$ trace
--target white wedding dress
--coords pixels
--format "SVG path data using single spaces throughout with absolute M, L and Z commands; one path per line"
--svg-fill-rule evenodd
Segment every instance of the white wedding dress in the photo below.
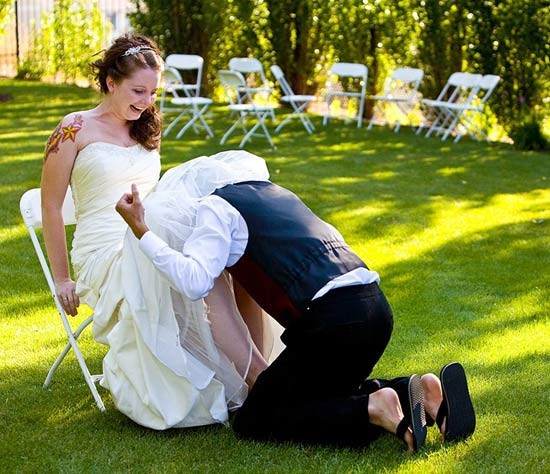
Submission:
M 77 157 L 71 179 L 77 221 L 71 257 L 77 279 L 77 291 L 82 301 L 94 309 L 93 335 L 96 340 L 109 345 L 109 350 L 103 362 L 104 375 L 101 384 L 109 390 L 118 409 L 139 424 L 156 429 L 193 426 L 227 422 L 229 408 L 241 406 L 247 394 L 246 376 L 252 352 L 249 334 L 237 310 L 228 277 L 221 276 L 206 300 L 191 301 L 173 290 L 138 247 L 136 239 L 113 207 L 123 193 L 129 192 L 131 182 L 137 185 L 146 210 L 146 220 L 151 229 L 176 249 L 180 249 L 193 227 L 196 207 L 199 198 L 226 184 L 247 180 L 268 178 L 267 169 L 262 159 L 243 151 L 225 152 L 195 159 L 169 170 L 157 184 L 160 171 L 159 155 L 138 145 L 127 148 L 97 141 L 85 147 Z M 248 339 L 248 347 L 240 347 L 228 356 L 219 349 L 224 337 L 223 331 L 213 334 L 215 326 L 209 321 L 220 312 L 229 312 L 233 321 Z

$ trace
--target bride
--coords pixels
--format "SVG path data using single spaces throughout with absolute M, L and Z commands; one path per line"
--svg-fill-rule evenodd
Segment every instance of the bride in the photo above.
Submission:
M 102 385 L 110 390 L 116 407 L 139 424 L 156 429 L 227 422 L 228 409 L 239 408 L 258 374 L 267 366 L 265 357 L 270 351 L 270 329 L 262 324 L 261 314 L 252 302 L 241 298 L 236 305 L 235 294 L 240 295 L 228 277 L 221 275 L 208 299 L 192 302 L 175 293 L 142 255 L 114 207 L 120 196 L 135 183 L 144 194 L 151 193 L 146 203 L 150 225 L 175 247 L 182 245 L 193 223 L 193 204 L 196 199 L 226 184 L 253 179 L 268 179 L 264 161 L 245 152 L 226 152 L 193 160 L 168 171 L 159 183 L 161 122 L 154 106 L 163 68 L 159 48 L 148 38 L 137 35 L 126 35 L 117 39 L 101 58 L 91 65 L 104 98 L 98 106 L 90 110 L 72 113 L 63 118 L 50 137 L 46 146 L 41 185 L 44 238 L 58 297 L 66 313 L 74 316 L 81 301 L 94 309 L 93 335 L 96 340 L 110 347 L 103 363 Z M 71 255 L 76 281 L 71 280 L 65 231 L 61 211 L 63 201 L 69 184 L 73 192 L 77 219 Z M 176 209 L 187 213 L 186 220 L 173 215 Z M 174 205 L 186 199 L 190 206 Z M 238 309 L 250 323 L 247 327 Z

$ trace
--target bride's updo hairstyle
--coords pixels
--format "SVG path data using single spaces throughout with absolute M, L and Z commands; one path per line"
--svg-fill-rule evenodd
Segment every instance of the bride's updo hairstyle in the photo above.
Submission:
M 137 70 L 150 68 L 156 71 L 163 71 L 163 62 L 159 48 L 154 41 L 142 35 L 126 34 L 116 39 L 113 43 L 104 53 L 103 57 L 90 64 L 95 79 L 100 89 L 104 94 L 108 94 L 107 77 L 111 77 L 113 81 L 117 84 L 129 77 Z M 162 123 L 161 116 L 153 103 L 148 109 L 144 110 L 139 119 L 131 123 L 130 136 L 148 150 L 160 149 L 161 127 Z

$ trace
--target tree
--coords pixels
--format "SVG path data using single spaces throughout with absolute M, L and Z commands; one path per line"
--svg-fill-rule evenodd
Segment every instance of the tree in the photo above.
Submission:
M 465 9 L 464 0 L 426 0 L 418 5 L 417 25 L 419 57 L 425 73 L 422 89 L 427 97 L 435 97 L 443 87 L 452 73 L 464 70 L 464 57 L 463 52 L 467 45 L 467 15 Z
M 6 28 L 12 13 L 12 8 L 13 0 L 0 0 L 0 37 L 6 33 Z
M 94 55 L 100 51 L 104 44 L 109 29 L 95 1 L 90 8 L 88 0 L 55 0 L 51 12 L 43 14 L 41 30 L 33 29 L 33 46 L 18 67 L 18 77 L 37 78 L 47 76 L 73 83 L 79 79 L 87 79 L 89 74 L 89 65 Z
M 271 43 L 274 50 L 275 62 L 283 69 L 287 78 L 293 86 L 296 93 L 310 93 L 314 87 L 312 83 L 307 81 L 314 76 L 316 61 L 319 50 L 319 26 L 317 13 L 320 7 L 319 2 L 315 0 L 267 0 L 269 14 L 268 19 L 271 35 Z
M 216 79 L 216 70 L 227 68 L 230 57 L 238 56 L 255 56 L 266 66 L 278 62 L 297 93 L 312 93 L 324 86 L 329 66 L 337 61 L 364 63 L 369 68 L 368 93 L 372 95 L 381 90 L 384 80 L 395 67 L 406 66 L 422 68 L 426 74 L 420 89 L 428 98 L 437 95 L 453 72 L 461 71 L 499 74 L 502 80 L 491 104 L 503 124 L 521 120 L 523 109 L 544 113 L 544 98 L 550 96 L 550 5 L 548 0 L 240 0 L 135 0 L 137 10 L 131 19 L 137 30 L 153 37 L 167 54 L 175 52 L 200 54 L 205 60 L 205 89 L 207 93 Z
M 471 63 L 477 72 L 499 74 L 502 80 L 498 87 L 498 100 L 493 102 L 493 109 L 497 114 L 501 122 L 509 127 L 521 121 L 531 119 L 530 115 L 540 116 L 548 112 L 548 105 L 544 106 L 544 98 L 550 96 L 550 3 L 546 0 L 507 0 L 503 1 L 485 1 L 479 12 L 484 16 L 476 15 L 479 20 L 474 23 L 471 41 Z
M 368 65 L 368 73 L 367 92 L 371 95 L 376 94 L 381 88 L 388 73 L 398 65 L 407 65 L 416 66 L 415 51 L 410 47 L 412 39 L 413 25 L 414 21 L 409 0 L 364 0 L 360 2 L 353 0 L 341 0 L 328 3 L 329 7 L 323 10 L 322 27 L 327 29 L 326 45 L 331 63 L 337 61 L 362 63 Z M 366 108 L 366 115 L 370 115 L 372 105 L 369 101 Z
M 203 84 L 206 93 L 210 92 L 210 80 L 215 69 L 216 50 L 229 19 L 226 14 L 226 1 L 220 0 L 135 0 L 136 12 L 130 15 L 131 20 L 136 30 L 154 39 L 166 55 L 174 53 L 187 54 L 197 54 L 204 58 L 204 69 Z

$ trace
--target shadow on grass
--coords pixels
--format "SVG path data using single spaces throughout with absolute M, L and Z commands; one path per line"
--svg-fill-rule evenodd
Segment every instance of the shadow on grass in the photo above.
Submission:
M 470 234 L 448 241 L 442 246 L 380 269 L 383 288 L 394 310 L 395 327 L 390 350 L 395 346 L 405 354 L 414 353 L 437 364 L 431 370 L 449 360 L 461 360 L 472 352 L 483 351 L 479 340 L 496 338 L 501 331 L 520 331 L 526 327 L 544 323 L 549 308 L 550 290 L 547 284 L 547 269 L 550 263 L 550 254 L 541 250 L 548 246 L 549 223 L 538 225 L 526 221 L 521 223 L 499 226 L 477 235 L 474 240 Z M 506 247 L 502 247 L 501 242 L 506 242 Z
M 322 209 L 324 202 L 336 202 L 335 208 L 351 210 L 373 203 L 384 206 L 383 222 L 393 225 L 391 219 L 412 208 L 429 223 L 431 215 L 430 209 L 434 200 L 444 196 L 449 200 L 464 201 L 468 207 L 486 206 L 496 194 L 515 194 L 548 189 L 548 181 L 541 179 L 550 172 L 548 161 L 541 155 L 526 155 L 520 163 L 516 154 L 510 154 L 505 146 L 471 143 L 449 149 L 447 145 L 432 142 L 422 147 L 419 142 L 425 140 L 404 131 L 398 135 L 382 131 L 354 131 L 353 144 L 364 142 L 364 150 L 350 152 L 349 147 L 343 147 L 339 150 L 323 149 L 323 157 L 317 157 L 315 148 L 293 156 L 285 155 L 268 160 L 271 171 L 277 169 L 278 173 L 271 177 L 276 181 L 289 187 L 305 198 L 313 208 Z M 378 233 L 386 232 L 384 226 L 376 225 Z
M 385 268 L 384 287 L 396 314 L 396 337 L 382 360 L 383 366 L 391 365 L 396 375 L 421 370 L 423 366 L 435 371 L 449 360 L 463 360 L 468 372 L 471 390 L 478 416 L 478 429 L 471 441 L 454 445 L 441 445 L 432 431 L 425 450 L 415 456 L 404 456 L 401 443 L 389 435 L 383 437 L 368 448 L 355 450 L 285 444 L 251 443 L 237 440 L 229 429 L 221 426 L 157 432 L 140 427 L 116 411 L 107 393 L 101 390 L 108 407 L 106 415 L 98 413 L 73 357 L 69 357 L 57 374 L 50 391 L 41 391 L 40 385 L 46 373 L 51 354 L 40 364 L 29 364 L 0 373 L 2 388 L 11 406 L 10 413 L 2 415 L 14 431 L 6 440 L 12 453 L 24 453 L 29 443 L 37 442 L 58 458 L 44 463 L 60 470 L 68 456 L 72 462 L 85 463 L 93 452 L 109 452 L 109 458 L 93 460 L 97 468 L 118 469 L 135 465 L 142 451 L 146 453 L 144 469 L 191 467 L 209 469 L 214 465 L 234 471 L 237 458 L 251 468 L 267 473 L 301 467 L 309 472 L 340 472 L 347 470 L 395 470 L 424 464 L 428 470 L 440 452 L 449 454 L 464 472 L 477 471 L 481 462 L 503 467 L 502 460 L 492 459 L 499 454 L 503 460 L 509 450 L 524 449 L 530 453 L 527 464 L 534 467 L 544 460 L 544 420 L 546 411 L 543 394 L 548 392 L 548 378 L 540 375 L 547 373 L 548 357 L 537 349 L 519 357 L 514 350 L 501 354 L 494 362 L 479 353 L 485 349 L 480 341 L 504 330 L 521 333 L 526 327 L 540 322 L 546 316 L 536 310 L 498 315 L 526 291 L 526 281 L 513 274 L 516 259 L 531 261 L 532 270 L 527 287 L 538 288 L 536 308 L 542 308 L 548 299 L 544 270 L 548 263 L 539 253 L 543 232 L 537 237 L 525 237 L 531 222 L 496 227 L 473 242 L 469 234 L 432 251 L 429 264 L 422 256 Z M 473 266 L 476 261 L 488 273 L 495 273 L 495 286 L 477 286 Z M 56 435 L 66 443 L 73 437 L 90 448 L 81 454 L 57 442 Z M 430 272 L 434 261 L 455 261 L 456 271 Z M 502 250 L 496 255 L 489 254 L 503 237 L 510 244 L 508 251 Z M 434 290 L 449 298 L 440 308 L 432 305 Z M 90 365 L 100 368 L 102 356 L 93 350 Z M 28 453 L 24 464 L 30 468 L 40 461 Z M 514 457 L 505 464 L 514 469 L 522 468 Z M 45 439 L 40 436 L 43 426 L 47 426 L 51 438 Z M 16 428 L 26 434 L 24 440 L 14 434 Z M 415 357 L 415 347 L 423 347 L 423 353 Z M 540 449 L 532 453 L 532 443 L 540 443 Z M 500 286 L 499 277 L 504 273 L 509 276 Z M 112 443 L 113 437 L 125 439 L 120 444 Z M 454 310 L 444 312 L 445 305 Z M 478 262 L 485 255 L 486 261 Z
M 383 464 L 397 466 L 403 461 L 401 444 L 389 439 L 382 439 L 367 450 L 352 450 L 283 444 L 259 443 L 238 440 L 230 429 L 222 425 L 182 429 L 173 429 L 159 432 L 139 426 L 121 414 L 114 408 L 107 392 L 100 388 L 107 410 L 105 414 L 99 412 L 84 382 L 74 357 L 69 356 L 58 371 L 50 389 L 42 390 L 41 385 L 47 370 L 47 362 L 38 364 L 26 364 L 15 372 L 11 369 L 0 371 L 2 393 L 6 395 L 2 405 L 2 420 L 10 428 L 2 433 L 4 467 L 10 471 L 23 468 L 29 472 L 35 467 L 50 467 L 56 471 L 73 471 L 77 465 L 79 472 L 88 472 L 84 467 L 91 461 L 95 471 L 108 469 L 112 472 L 137 466 L 145 472 L 160 470 L 164 472 L 176 471 L 212 472 L 214 468 L 227 472 L 239 472 L 245 466 L 253 472 L 277 472 L 281 467 L 287 470 L 302 466 L 310 472 L 323 472 L 328 464 L 335 469 L 358 466 L 368 461 L 369 451 L 378 452 L 377 444 L 384 452 L 387 448 L 394 454 Z M 86 359 L 91 367 L 101 366 L 101 356 L 95 355 Z M 30 446 L 40 444 L 40 452 L 49 454 L 37 456 Z
M 10 410 L 2 415 L 9 430 L 3 437 L 6 467 L 50 467 L 57 471 L 74 470 L 75 466 L 93 465 L 95 470 L 109 469 L 116 472 L 137 466 L 144 471 L 182 472 L 210 472 L 214 468 L 229 472 L 258 472 L 371 472 L 400 470 L 410 468 L 430 471 L 442 463 L 442 456 L 451 456 L 454 468 L 462 472 L 484 472 L 482 466 L 509 467 L 514 472 L 544 461 L 544 441 L 540 436 L 544 429 L 544 419 L 528 408 L 537 405 L 548 384 L 537 379 L 527 390 L 521 377 L 513 376 L 503 380 L 494 376 L 501 373 L 526 374 L 536 373 L 541 361 L 531 356 L 489 366 L 468 366 L 469 374 L 475 373 L 473 380 L 483 379 L 491 382 L 491 390 L 481 393 L 474 389 L 474 402 L 478 417 L 478 428 L 473 438 L 465 443 L 441 444 L 432 427 L 425 449 L 416 455 L 405 455 L 401 442 L 391 435 L 385 435 L 365 449 L 344 449 L 308 446 L 286 443 L 280 444 L 248 442 L 237 439 L 229 428 L 220 425 L 187 429 L 175 429 L 159 432 L 140 427 L 114 409 L 106 392 L 100 389 L 107 406 L 107 413 L 99 413 L 81 378 L 75 360 L 68 360 L 68 366 L 61 370 L 50 390 L 44 392 L 37 383 L 43 378 L 42 368 L 28 366 L 18 372 L 17 380 L 6 392 Z M 519 464 L 516 458 L 507 456 L 507 451 L 527 448 L 522 443 L 535 441 L 537 450 Z M 28 447 L 39 442 L 42 452 L 49 452 L 48 457 L 36 457 Z M 518 407 L 517 393 L 523 393 Z M 25 404 L 18 403 L 18 399 L 26 400 Z

